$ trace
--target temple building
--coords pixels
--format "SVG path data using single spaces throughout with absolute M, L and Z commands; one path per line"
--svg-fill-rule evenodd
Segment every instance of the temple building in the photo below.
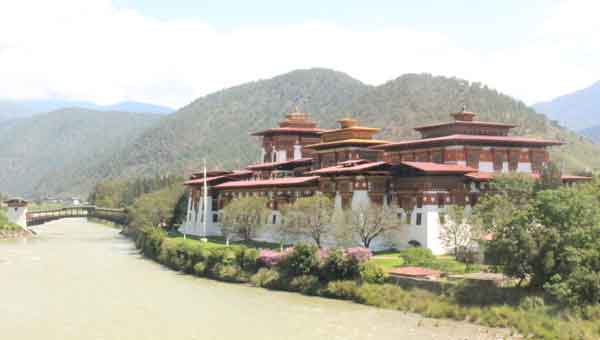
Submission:
M 429 248 L 438 255 L 447 252 L 440 241 L 441 223 L 449 205 L 473 206 L 480 193 L 496 174 L 516 172 L 538 176 L 549 159 L 548 147 L 563 145 L 562 141 L 528 138 L 508 135 L 515 125 L 478 121 L 475 114 L 464 109 L 451 115 L 451 121 L 415 128 L 421 135 L 420 139 L 397 142 L 376 139 L 377 128 L 361 126 L 357 120 L 350 118 L 339 119 L 339 128 L 331 130 L 320 129 L 307 113 L 291 112 L 277 127 L 252 134 L 260 138 L 262 149 L 261 162 L 236 171 L 211 171 L 207 173 L 207 199 L 203 197 L 204 173 L 193 174 L 185 184 L 190 188 L 187 219 L 179 231 L 194 235 L 220 235 L 221 209 L 231 200 L 248 196 L 268 197 L 271 214 L 261 238 L 267 240 L 281 222 L 280 208 L 300 197 L 323 194 L 332 198 L 337 209 L 355 209 L 368 204 L 386 205 L 397 210 L 404 222 L 402 230 L 388 240 L 378 240 L 374 247 L 392 244 L 400 248 L 410 245 L 418 245 Z M 565 182 L 575 182 L 587 178 L 574 176 L 564 176 Z M 203 222 L 205 200 L 208 221 Z

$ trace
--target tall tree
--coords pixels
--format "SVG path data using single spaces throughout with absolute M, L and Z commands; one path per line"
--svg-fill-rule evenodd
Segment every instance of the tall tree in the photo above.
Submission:
M 283 214 L 283 218 L 282 231 L 288 234 L 296 237 L 301 236 L 310 238 L 315 242 L 318 247 L 322 247 L 324 238 L 332 232 L 334 227 L 332 221 L 334 213 L 334 207 L 333 203 L 327 196 L 321 195 L 317 196 L 298 198 L 294 203 L 282 210 Z
M 370 204 L 366 204 L 354 209 L 345 211 L 341 227 L 351 238 L 359 241 L 363 247 L 369 248 L 374 240 L 391 232 L 401 230 L 404 222 L 399 218 L 396 210 L 384 205 Z
M 241 238 L 245 241 L 248 241 L 255 237 L 257 233 L 264 225 L 270 210 L 267 207 L 268 200 L 263 197 L 244 197 L 234 200 L 226 205 L 223 211 L 223 220 L 222 224 L 226 231 Z
M 470 224 L 468 221 L 469 217 L 465 210 L 465 206 L 456 205 L 448 206 L 448 214 L 446 215 L 441 228 L 440 237 L 441 241 L 445 248 L 450 249 L 454 252 L 454 256 L 458 258 L 462 249 L 467 251 L 473 248 L 477 241 L 481 239 L 482 234 L 476 224 Z

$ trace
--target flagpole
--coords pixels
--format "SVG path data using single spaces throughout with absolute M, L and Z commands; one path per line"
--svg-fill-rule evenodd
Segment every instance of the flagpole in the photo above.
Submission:
M 206 160 L 204 158 L 203 160 L 204 165 L 203 170 L 203 179 L 204 177 L 203 186 L 203 234 L 202 241 L 206 242 L 207 240 L 206 235 L 207 237 L 207 232 L 206 228 L 207 222 L 207 177 Z

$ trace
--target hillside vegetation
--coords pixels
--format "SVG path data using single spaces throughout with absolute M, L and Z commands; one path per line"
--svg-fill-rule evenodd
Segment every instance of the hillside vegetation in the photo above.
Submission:
M 70 176 L 73 170 L 88 166 L 100 166 L 108 156 L 118 152 L 131 140 L 136 138 L 143 131 L 158 121 L 159 116 L 116 112 L 102 112 L 80 109 L 65 109 L 29 118 L 11 121 L 0 125 L 0 191 L 16 195 L 40 194 L 58 192 L 77 194 L 81 192 L 73 189 L 81 178 L 73 180 Z
M 220 91 L 198 99 L 173 114 L 162 117 L 156 125 L 135 124 L 136 129 L 115 148 L 111 148 L 92 161 L 72 163 L 65 175 L 64 167 L 55 167 L 56 171 L 44 177 L 44 182 L 36 181 L 36 191 L 51 192 L 88 192 L 97 181 L 109 178 L 123 179 L 147 176 L 179 175 L 199 168 L 204 157 L 211 168 L 237 168 L 257 161 L 259 157 L 258 140 L 249 133 L 272 127 L 297 105 L 303 111 L 309 112 L 322 127 L 334 127 L 337 119 L 347 116 L 357 117 L 362 124 L 382 128 L 379 138 L 397 140 L 418 137 L 413 129 L 416 125 L 450 120 L 449 113 L 459 110 L 464 102 L 469 110 L 481 113 L 479 119 L 515 123 L 520 125 L 515 134 L 565 140 L 568 145 L 553 150 L 553 158 L 570 170 L 592 169 L 600 167 L 600 160 L 596 156 L 600 149 L 590 141 L 559 126 L 523 103 L 478 83 L 473 83 L 460 79 L 434 76 L 427 74 L 408 74 L 379 86 L 369 86 L 343 73 L 325 69 L 311 69 L 294 71 L 271 79 L 256 81 Z M 113 122 L 116 135 L 120 136 L 125 124 Z M 66 148 L 68 153 L 79 147 L 71 142 Z M 53 134 L 44 132 L 49 141 Z M 52 162 L 51 158 L 43 162 Z
M 565 140 L 567 145 L 553 152 L 556 159 L 570 169 L 595 168 L 600 167 L 600 160 L 595 157 L 600 148 L 574 133 L 562 128 L 524 104 L 483 85 L 454 78 L 437 77 L 426 74 L 408 74 L 377 87 L 369 86 L 342 73 L 324 69 L 294 71 L 271 79 L 253 82 L 221 91 L 198 99 L 172 115 L 164 118 L 159 124 L 146 131 L 121 151 L 110 158 L 110 166 L 82 169 L 75 177 L 92 175 L 98 178 L 164 174 L 170 172 L 181 173 L 198 167 L 205 156 L 210 167 L 235 168 L 259 159 L 258 141 L 248 133 L 273 126 L 297 104 L 301 110 L 309 112 L 323 127 L 333 127 L 337 119 L 346 116 L 356 116 L 363 124 L 383 128 L 378 137 L 394 140 L 416 137 L 413 126 L 450 119 L 448 113 L 457 111 L 464 102 L 470 110 L 481 113 L 480 119 L 515 123 L 521 125 L 515 132 L 519 134 Z

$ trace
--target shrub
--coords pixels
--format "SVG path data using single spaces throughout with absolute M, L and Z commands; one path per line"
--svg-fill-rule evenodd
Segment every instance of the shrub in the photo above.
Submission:
M 295 277 L 290 281 L 289 286 L 289 290 L 303 293 L 309 295 L 315 295 L 319 292 L 320 286 L 319 277 L 312 275 L 302 275 Z
M 258 287 L 271 288 L 277 288 L 279 285 L 280 275 L 276 270 L 265 268 L 260 268 L 257 273 L 252 276 L 250 280 L 254 285 Z
M 411 247 L 406 249 L 405 249 L 400 252 L 400 256 L 404 261 L 405 264 L 415 266 L 429 266 L 434 263 L 436 259 L 431 250 L 427 248 L 417 247 Z
M 355 263 L 363 263 L 368 261 L 371 257 L 372 256 L 372 252 L 367 248 L 363 247 L 353 247 L 355 248 L 350 248 L 346 250 L 346 255 L 350 257 Z
M 217 264 L 213 270 L 215 276 L 220 280 L 228 282 L 246 282 L 247 280 L 246 276 L 238 265 L 227 265 Z
M 326 287 L 323 291 L 323 295 L 333 298 L 348 300 L 353 300 L 357 298 L 358 294 L 359 288 L 356 282 L 347 280 L 345 281 L 333 281 L 328 283 Z
M 311 275 L 317 273 L 319 264 L 318 249 L 316 246 L 307 244 L 300 244 L 295 246 L 290 253 L 283 257 L 282 261 L 278 265 L 278 266 L 288 278 L 304 275 Z
M 359 269 L 360 277 L 361 282 L 373 284 L 382 284 L 386 281 L 387 276 L 383 269 L 375 263 L 370 262 L 366 262 L 359 265 Z
M 346 280 L 358 278 L 357 277 L 359 273 L 358 262 L 356 262 L 341 249 L 337 249 L 328 252 L 326 256 L 322 258 L 322 263 L 320 271 L 322 278 L 327 281 Z
M 228 266 L 236 264 L 236 259 L 235 252 L 231 248 L 227 247 L 222 247 L 218 248 L 211 249 L 208 255 L 207 260 L 207 269 L 216 275 L 217 275 L 217 270 L 214 268 L 218 265 Z
M 243 270 L 252 272 L 256 271 L 257 265 L 258 267 L 257 260 L 259 254 L 257 249 L 244 247 L 239 254 L 238 263 Z
M 262 249 L 258 255 L 257 260 L 257 264 L 265 266 L 269 268 L 272 268 L 279 264 L 285 255 L 285 253 L 284 252 L 280 252 L 264 249 Z
M 523 310 L 528 311 L 539 309 L 544 307 L 545 303 L 543 298 L 538 296 L 527 296 L 520 302 L 519 307 L 519 308 Z
M 194 273 L 198 276 L 203 276 L 205 275 L 206 267 L 207 267 L 205 262 L 199 262 L 195 264 L 193 268 L 194 269 Z

